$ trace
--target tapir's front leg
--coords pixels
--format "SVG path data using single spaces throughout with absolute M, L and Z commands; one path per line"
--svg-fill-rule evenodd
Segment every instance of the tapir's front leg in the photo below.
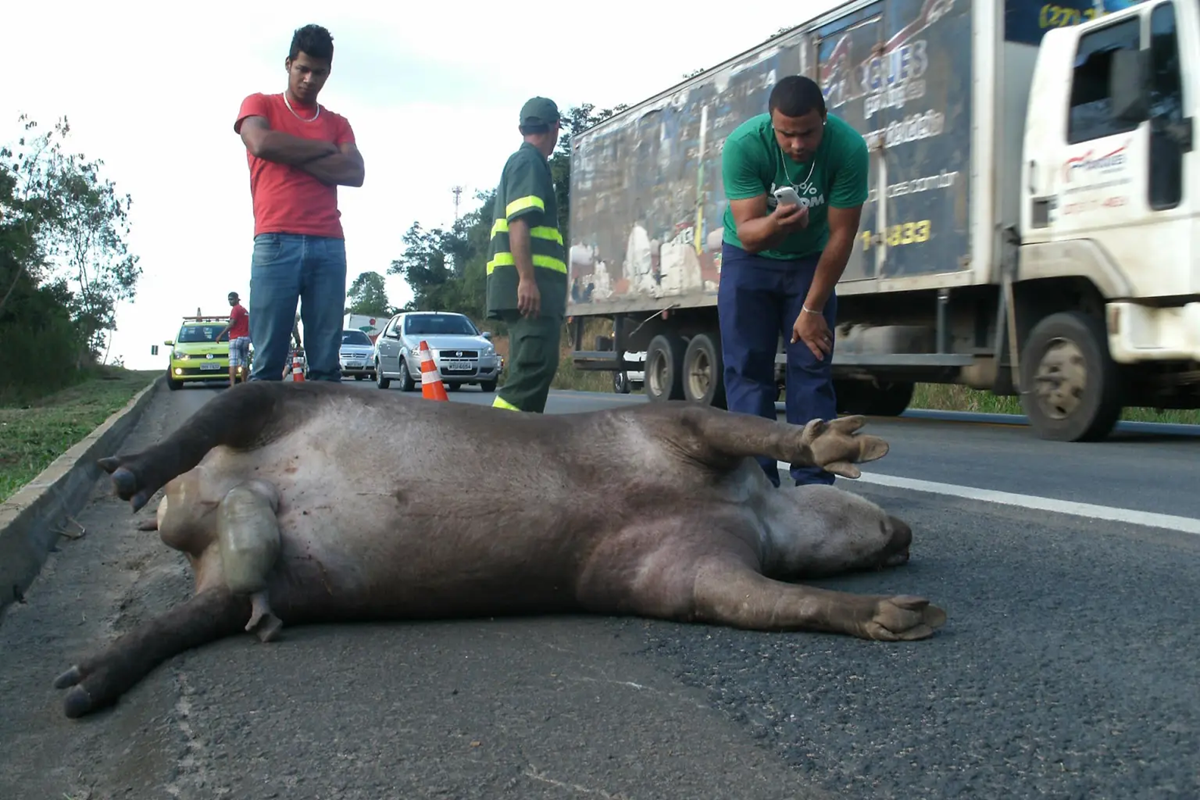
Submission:
M 721 463 L 749 457 L 766 456 L 793 464 L 817 466 L 847 478 L 858 478 L 861 473 L 854 464 L 877 460 L 887 454 L 889 448 L 884 440 L 875 436 L 855 434 L 866 422 L 864 416 L 849 416 L 830 421 L 814 420 L 802 427 L 748 414 L 732 413 L 710 408 L 698 407 L 686 410 L 682 423 L 694 433 L 691 438 L 701 460 Z
M 889 641 L 928 639 L 946 620 L 946 612 L 921 597 L 860 595 L 780 582 L 765 577 L 735 556 L 716 556 L 698 564 L 693 592 L 692 616 L 697 621 L 721 624 L 737 628 L 768 631 L 815 631 L 848 634 L 862 638 Z
M 95 656 L 83 660 L 55 679 L 54 688 L 72 687 L 64 699 L 64 713 L 71 718 L 81 717 L 113 703 L 164 660 L 186 650 L 238 632 L 249 612 L 249 601 L 220 586 L 203 591 L 177 607 L 125 634 Z
M 289 424 L 295 424 L 296 415 L 283 414 L 289 391 L 299 394 L 312 393 L 280 382 L 251 382 L 230 389 L 206 404 L 165 440 L 139 453 L 100 459 L 99 466 L 110 474 L 117 494 L 121 499 L 130 501 L 135 512 L 141 509 L 155 493 L 171 480 L 196 466 L 211 449 L 220 445 L 238 448 L 251 447 L 268 439 Z

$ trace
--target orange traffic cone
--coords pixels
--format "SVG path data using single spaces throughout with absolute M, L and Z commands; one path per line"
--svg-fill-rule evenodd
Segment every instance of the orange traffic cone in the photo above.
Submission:
M 422 390 L 423 398 L 440 401 L 449 401 L 448 396 L 436 367 L 435 363 L 426 341 L 422 340 L 419 346 L 421 365 Z
M 292 376 L 293 382 L 304 382 L 305 380 L 303 369 L 303 361 L 301 356 L 298 352 L 293 356 Z

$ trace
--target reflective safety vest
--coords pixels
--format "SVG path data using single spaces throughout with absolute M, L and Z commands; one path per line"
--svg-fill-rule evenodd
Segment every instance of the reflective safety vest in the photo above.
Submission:
M 499 312 L 517 310 L 517 286 L 519 279 L 509 241 L 509 227 L 512 221 L 524 218 L 530 227 L 530 249 L 541 300 L 543 315 L 565 314 L 567 275 L 563 237 L 557 227 L 558 213 L 555 191 L 547 159 L 531 144 L 526 141 L 506 162 L 495 197 L 487 267 L 487 304 L 489 317 L 498 318 Z

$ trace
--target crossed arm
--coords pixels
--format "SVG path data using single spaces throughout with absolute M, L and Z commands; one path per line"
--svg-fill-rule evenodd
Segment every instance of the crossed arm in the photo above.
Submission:
M 258 158 L 296 167 L 303 170 L 328 185 L 362 186 L 365 172 L 363 159 L 355 144 L 348 142 L 339 146 L 329 141 L 305 139 L 270 129 L 265 117 L 251 116 L 244 120 L 239 131 L 242 139 L 250 153 Z

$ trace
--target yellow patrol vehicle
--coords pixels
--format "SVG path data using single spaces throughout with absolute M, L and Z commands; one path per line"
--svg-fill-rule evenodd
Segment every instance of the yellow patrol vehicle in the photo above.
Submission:
M 229 346 L 228 335 L 217 343 L 216 337 L 228 323 L 228 315 L 218 316 L 201 316 L 198 309 L 198 316 L 184 316 L 175 339 L 164 341 L 169 348 L 168 387 L 174 391 L 185 384 L 199 383 L 229 385 Z

